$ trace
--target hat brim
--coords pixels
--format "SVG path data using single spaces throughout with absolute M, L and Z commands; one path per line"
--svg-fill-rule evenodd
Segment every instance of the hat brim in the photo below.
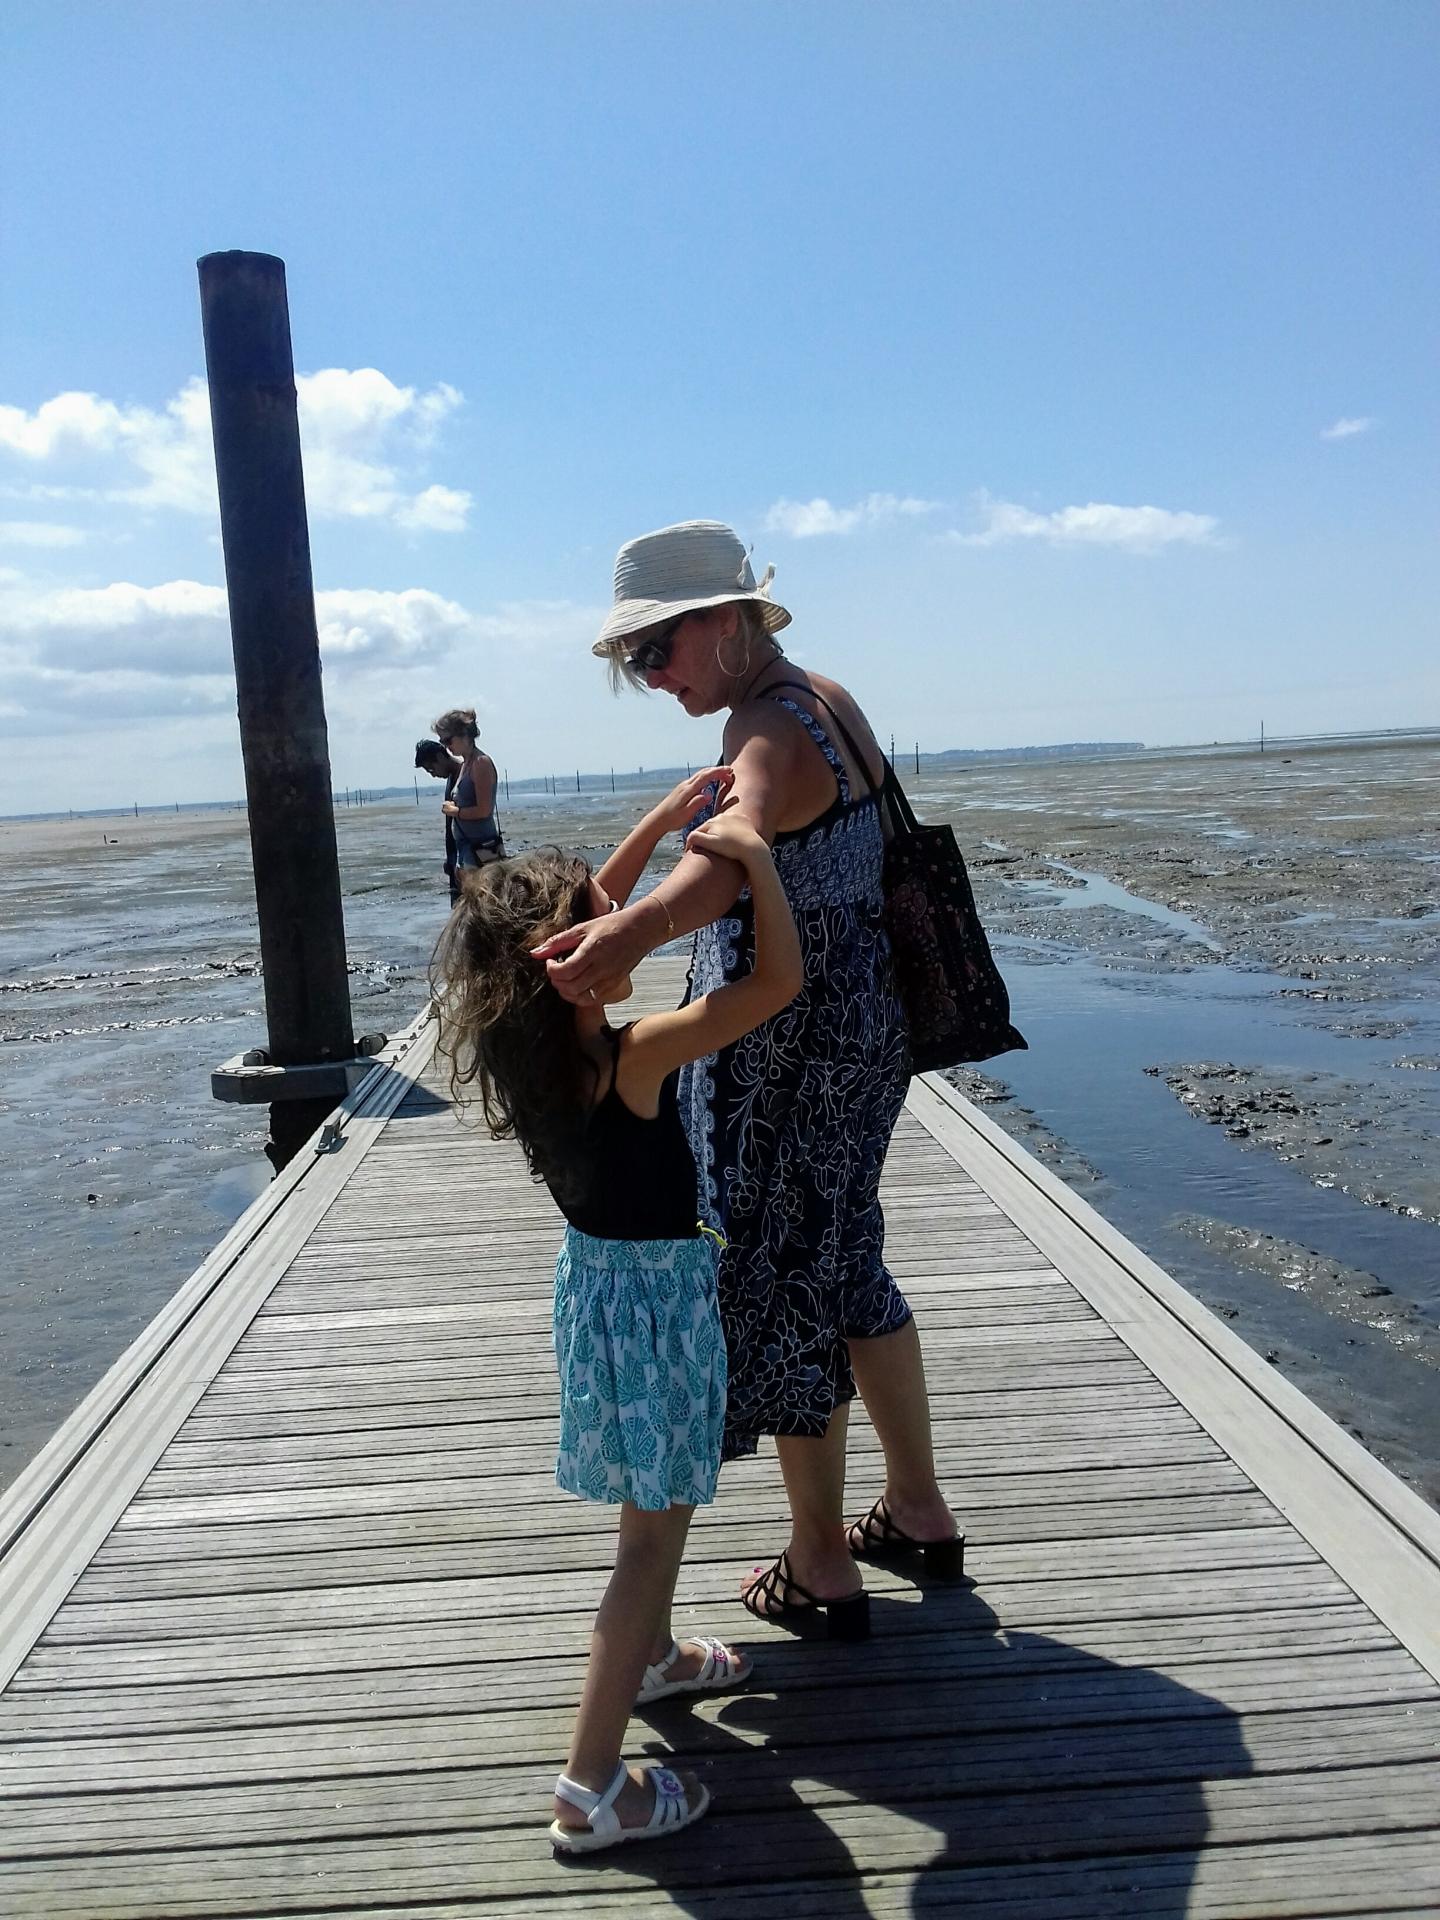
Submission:
M 667 600 L 630 600 L 618 602 L 611 610 L 591 651 L 597 657 L 608 658 L 620 650 L 620 643 L 682 613 L 743 602 L 756 606 L 761 613 L 768 632 L 778 632 L 791 622 L 792 616 L 782 605 L 760 592 L 732 591 L 699 597 L 683 596 Z

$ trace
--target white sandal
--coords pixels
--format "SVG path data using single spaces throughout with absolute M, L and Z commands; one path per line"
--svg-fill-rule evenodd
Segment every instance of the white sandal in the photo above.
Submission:
M 665 1672 L 681 1658 L 680 1644 L 673 1640 L 669 1651 L 660 1662 L 647 1666 L 636 1704 L 646 1704 L 671 1695 L 724 1690 L 743 1683 L 753 1672 L 753 1664 L 748 1657 L 729 1648 L 717 1638 L 692 1635 L 692 1643 L 704 1649 L 705 1657 L 697 1673 L 688 1679 L 668 1680 Z
M 617 1844 L 669 1836 L 701 1818 L 710 1806 L 710 1793 L 702 1783 L 697 1804 L 692 1808 L 680 1778 L 669 1768 L 654 1765 L 644 1769 L 644 1775 L 651 1783 L 655 1799 L 649 1823 L 639 1827 L 623 1827 L 612 1804 L 629 1777 L 628 1767 L 622 1759 L 612 1780 L 603 1794 L 586 1788 L 562 1775 L 556 1782 L 555 1795 L 576 1807 L 586 1816 L 588 1827 L 570 1827 L 557 1820 L 550 1824 L 549 1835 L 556 1852 L 577 1853 L 601 1850 Z

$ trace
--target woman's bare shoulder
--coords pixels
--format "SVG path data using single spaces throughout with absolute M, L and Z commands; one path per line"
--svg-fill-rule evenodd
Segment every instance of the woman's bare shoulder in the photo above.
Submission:
M 873 733 L 864 710 L 851 692 L 840 683 L 820 674 L 812 672 L 808 677 L 816 693 L 835 709 L 847 723 L 862 729 L 873 738 Z

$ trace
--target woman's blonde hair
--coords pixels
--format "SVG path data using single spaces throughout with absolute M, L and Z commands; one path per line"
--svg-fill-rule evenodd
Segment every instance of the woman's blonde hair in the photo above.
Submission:
M 478 1085 L 482 1111 L 492 1137 L 518 1139 L 533 1177 L 545 1178 L 559 1195 L 568 1191 L 573 1178 L 573 1153 L 599 1078 L 577 1037 L 573 1007 L 561 998 L 529 951 L 543 940 L 592 917 L 591 869 L 584 859 L 553 846 L 462 872 L 462 894 L 431 956 L 430 983 L 442 1030 L 438 1050 L 451 1061 L 451 1095 L 462 1102 L 466 1087 Z

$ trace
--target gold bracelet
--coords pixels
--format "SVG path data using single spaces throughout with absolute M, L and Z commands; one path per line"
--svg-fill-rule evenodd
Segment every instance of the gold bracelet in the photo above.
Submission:
M 666 904 L 657 894 L 651 896 L 661 907 L 667 922 L 667 939 L 673 939 L 676 935 L 675 923 Z

